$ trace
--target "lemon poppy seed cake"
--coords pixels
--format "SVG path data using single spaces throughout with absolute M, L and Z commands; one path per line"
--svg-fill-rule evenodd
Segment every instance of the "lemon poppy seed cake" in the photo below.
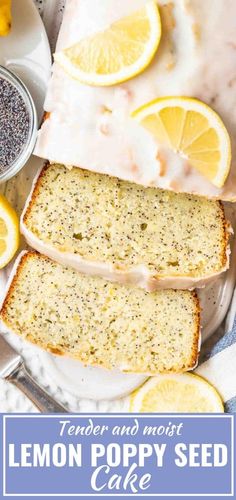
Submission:
M 75 168 L 69 170 L 61 165 L 46 165 L 38 178 L 26 205 L 21 222 L 21 230 L 27 241 L 33 248 L 55 260 L 83 272 L 102 276 L 113 281 L 135 284 L 149 291 L 159 288 L 192 288 L 205 285 L 211 279 L 226 270 L 228 266 L 228 229 L 222 203 L 194 196 L 164 191 L 156 188 L 148 188 L 111 177 Z
M 99 277 L 92 277 L 81 274 L 71 268 L 67 268 L 38 253 L 29 252 L 21 255 L 10 282 L 1 313 L 1 319 L 10 330 L 43 348 L 57 354 L 62 354 L 76 358 L 85 364 L 98 365 L 108 369 L 118 368 L 124 371 L 152 374 L 168 372 L 181 372 L 193 368 L 197 361 L 199 337 L 199 303 L 195 292 L 175 290 L 162 290 L 150 293 L 134 287 L 114 284 Z

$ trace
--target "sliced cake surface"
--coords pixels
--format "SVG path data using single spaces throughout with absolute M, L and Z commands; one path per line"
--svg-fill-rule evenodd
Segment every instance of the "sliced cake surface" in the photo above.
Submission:
M 76 358 L 86 364 L 97 365 L 109 369 L 118 368 L 124 371 L 152 374 L 168 372 L 181 372 L 193 368 L 197 361 L 199 337 L 199 305 L 197 297 L 194 292 L 186 291 L 165 290 L 157 291 L 151 294 L 138 288 L 111 283 L 99 278 L 83 275 L 72 269 L 64 267 L 37 253 L 29 252 L 22 255 L 11 279 L 6 297 L 1 310 L 1 318 L 8 328 L 17 334 L 45 349 L 57 354 L 62 354 Z
M 62 263 L 73 267 L 82 272 L 99 275 L 115 281 L 135 284 L 150 291 L 160 288 L 192 288 L 196 286 L 202 286 L 209 280 L 226 270 L 228 266 L 228 230 L 223 208 L 220 202 L 185 194 L 177 194 L 154 188 L 148 188 L 104 175 L 82 170 L 77 168 L 69 169 L 61 165 L 47 165 L 43 169 L 27 202 L 21 221 L 21 229 L 28 243 L 37 250 Z

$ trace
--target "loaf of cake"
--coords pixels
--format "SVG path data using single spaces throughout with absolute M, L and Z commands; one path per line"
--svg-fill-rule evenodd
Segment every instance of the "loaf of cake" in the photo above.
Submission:
M 85 364 L 100 366 L 109 369 L 117 368 L 123 371 L 150 374 L 186 371 L 194 367 L 197 361 L 199 340 L 199 303 L 195 292 L 168 290 L 157 291 L 151 294 L 138 288 L 111 283 L 99 277 L 92 277 L 81 274 L 71 268 L 66 268 L 38 253 L 28 252 L 21 255 L 11 277 L 6 296 L 1 311 L 1 318 L 7 328 L 24 338 L 53 353 L 73 357 Z
M 127 81 L 106 87 L 87 85 L 72 77 L 56 61 L 53 66 L 52 78 L 49 83 L 45 104 L 46 118 L 39 133 L 35 151 L 36 155 L 54 162 L 72 165 L 110 175 L 141 184 L 154 186 L 178 192 L 186 192 L 221 199 L 236 201 L 236 104 L 236 68 L 235 45 L 236 21 L 236 0 L 184 0 L 158 0 L 158 5 L 161 17 L 162 31 L 161 43 L 152 61 L 144 71 Z M 223 187 L 217 187 L 195 169 L 181 161 L 176 155 L 167 155 L 165 163 L 161 161 L 162 154 L 152 134 L 131 119 L 132 114 L 141 106 L 163 96 L 189 96 L 197 98 L 208 105 L 219 114 L 229 133 L 232 145 L 232 159 L 231 170 Z M 64 16 L 56 48 L 56 54 L 68 49 L 82 39 L 100 32 L 126 16 L 130 15 L 151 1 L 149 0 L 99 0 L 67 0 Z
M 209 281 L 227 269 L 229 263 L 228 238 L 228 226 L 226 222 L 223 207 L 220 202 L 184 194 L 178 194 L 154 188 L 147 188 L 111 177 L 75 168 L 68 170 L 63 165 L 46 165 L 36 180 L 21 219 L 21 230 L 29 244 L 35 249 L 61 263 L 73 267 L 81 272 L 98 275 L 114 281 L 135 284 L 149 291 L 161 288 L 179 288 L 183 289 L 203 286 Z

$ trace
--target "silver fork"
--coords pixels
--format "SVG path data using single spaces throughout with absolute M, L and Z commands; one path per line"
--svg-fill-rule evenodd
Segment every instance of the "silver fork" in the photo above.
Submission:
M 67 411 L 62 405 L 58 403 L 42 388 L 37 384 L 25 368 L 24 361 L 20 354 L 8 343 L 2 334 L 0 334 L 0 377 L 15 385 L 19 389 L 28 397 L 40 412 L 45 413 L 66 413 Z

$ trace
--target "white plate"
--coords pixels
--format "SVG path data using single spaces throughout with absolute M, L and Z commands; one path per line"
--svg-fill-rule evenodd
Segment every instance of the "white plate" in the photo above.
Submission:
M 202 327 L 202 341 L 204 341 L 212 335 L 222 323 L 225 317 L 231 302 L 236 280 L 236 239 L 233 235 L 230 242 L 231 244 L 230 266 L 229 270 L 220 277 L 214 282 L 205 287 L 204 289 L 198 290 L 198 294 L 202 311 L 201 323 Z M 236 211 L 233 204 L 226 203 L 224 208 L 227 220 L 230 221 L 232 227 L 235 235 L 236 235 Z
M 111 371 L 95 367 L 84 366 L 79 362 L 69 358 L 53 356 L 41 350 L 40 356 L 47 372 L 58 385 L 73 394 L 80 398 L 91 399 L 97 401 L 118 399 L 129 394 L 144 382 L 147 378 L 146 376 L 134 374 L 124 374 L 117 370 Z
M 43 103 L 47 82 L 50 74 L 51 56 L 47 38 L 43 24 L 37 11 L 31 0 L 13 0 L 13 28 L 11 33 L 8 37 L 0 39 L 0 63 L 17 73 L 29 88 L 35 101 L 40 119 L 43 111 Z M 27 344 L 13 335 L 9 335 L 10 340 L 19 350 L 23 351 L 26 358 L 26 363 L 30 363 L 31 370 L 34 376 L 34 364 L 32 360 L 39 355 L 42 363 L 41 372 L 43 378 L 48 379 L 48 375 L 55 382 L 56 386 L 80 398 L 88 398 L 96 400 L 109 400 L 124 396 L 133 390 L 145 380 L 145 376 L 125 374 L 117 372 L 110 372 L 99 368 L 85 367 L 77 361 L 51 355 L 30 345 L 29 351 L 25 348 Z M 231 265 L 231 269 L 221 278 L 211 285 L 199 292 L 202 308 L 203 339 L 211 335 L 221 323 L 227 311 L 232 295 L 235 278 L 235 266 Z M 21 211 L 36 171 L 42 164 L 41 160 L 32 157 L 22 171 L 12 180 L 1 186 L 1 191 L 3 191 L 19 212 Z M 0 272 L 0 283 L 4 289 L 11 265 L 7 270 Z M 232 262 L 236 260 L 232 257 Z M 236 252 L 234 247 L 234 256 Z M 35 374 L 37 378 L 36 368 Z

